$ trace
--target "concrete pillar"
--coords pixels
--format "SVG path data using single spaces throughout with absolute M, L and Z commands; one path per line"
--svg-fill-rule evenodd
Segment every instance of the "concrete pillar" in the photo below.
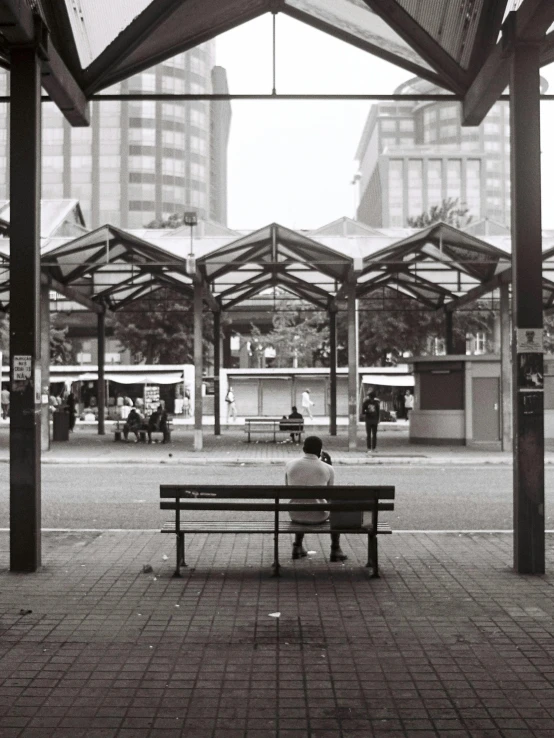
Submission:
M 337 314 L 336 309 L 330 309 L 329 314 L 330 353 L 329 361 L 330 369 L 330 436 L 337 436 L 337 335 L 336 318 Z
M 222 353 L 223 363 L 223 368 L 230 368 L 232 364 L 231 339 L 231 330 L 229 326 L 225 326 L 223 329 Z
M 10 148 L 10 243 L 10 353 L 11 375 L 10 422 L 10 570 L 20 572 L 36 571 L 41 566 L 41 478 L 40 455 L 41 451 L 40 312 L 40 237 L 41 145 L 41 73 L 36 51 L 31 48 L 12 48 L 11 53 Z
M 41 449 L 43 453 L 50 449 L 50 413 L 49 409 L 50 381 L 50 285 L 41 283 L 40 290 L 41 356 Z
M 501 379 L 500 383 L 501 405 L 501 447 L 503 451 L 509 451 L 512 439 L 512 376 L 510 334 L 511 323 L 510 318 L 510 305 L 509 284 L 502 284 L 500 288 L 500 345 Z
M 514 567 L 517 573 L 542 574 L 545 570 L 544 463 L 544 391 L 526 378 L 530 369 L 537 375 L 544 376 L 542 353 L 535 353 L 532 343 L 542 345 L 543 314 L 542 297 L 541 175 L 540 170 L 540 49 L 539 43 L 516 41 L 512 53 L 510 83 L 512 214 L 512 269 L 513 279 L 512 310 L 514 337 L 512 344 L 514 437 L 513 441 L 514 463 Z
M 221 436 L 220 399 L 220 375 L 221 353 L 221 312 L 214 312 L 213 317 L 214 335 L 213 339 L 214 343 L 214 436 Z
M 194 284 L 194 298 L 193 302 L 194 316 L 194 360 L 195 368 L 194 405 L 194 451 L 201 451 L 203 447 L 203 433 L 202 429 L 203 421 L 203 402 L 202 391 L 203 369 L 203 285 L 198 279 Z
M 105 312 L 97 314 L 98 362 L 97 402 L 98 404 L 98 435 L 105 435 L 105 407 L 106 403 L 105 380 Z
M 348 401 L 349 423 L 348 433 L 349 435 L 349 450 L 356 450 L 357 446 L 357 435 L 358 415 L 359 411 L 358 404 L 358 327 L 356 297 L 356 281 L 354 275 L 348 276 L 347 291 L 348 342 Z

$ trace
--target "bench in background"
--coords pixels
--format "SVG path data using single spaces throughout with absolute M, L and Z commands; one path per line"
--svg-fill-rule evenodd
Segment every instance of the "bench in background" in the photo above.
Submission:
M 246 417 L 244 429 L 248 437 L 246 442 L 251 443 L 251 433 L 268 433 L 273 435 L 273 442 L 276 443 L 277 439 L 277 433 L 281 432 L 288 434 L 293 433 L 298 434 L 300 442 L 302 433 L 304 430 L 304 419 L 295 419 L 271 417 Z

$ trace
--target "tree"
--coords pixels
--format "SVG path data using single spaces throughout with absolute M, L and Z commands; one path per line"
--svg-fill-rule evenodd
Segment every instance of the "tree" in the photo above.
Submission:
M 469 213 L 469 209 L 461 204 L 458 198 L 444 198 L 440 205 L 431 206 L 427 211 L 417 216 L 408 218 L 407 222 L 410 227 L 417 228 L 424 228 L 439 222 L 443 222 L 454 226 L 457 228 L 461 228 L 470 223 L 473 217 Z
M 174 213 L 165 219 L 156 219 L 152 221 L 145 226 L 146 228 L 157 229 L 176 229 L 181 227 L 184 223 L 184 214 Z
M 50 326 L 50 356 L 51 364 L 63 365 L 64 364 L 73 364 L 76 362 L 75 351 L 70 341 L 67 340 L 68 327 L 63 328 L 59 326 L 59 319 L 52 319 Z M 0 350 L 2 353 L 2 363 L 6 364 L 9 363 L 10 352 L 9 339 L 9 316 L 3 313 L 0 318 Z
M 277 309 L 272 319 L 273 329 L 264 335 L 257 326 L 252 325 L 251 342 L 253 352 L 258 358 L 257 364 L 262 366 L 264 353 L 267 348 L 273 348 L 276 353 L 274 367 L 311 367 L 317 364 L 328 365 L 329 355 L 328 343 L 329 339 L 329 331 L 327 314 L 322 311 L 314 311 L 310 305 L 291 300 L 286 302 Z
M 165 289 L 157 292 L 151 297 L 138 301 L 127 309 L 116 313 L 109 323 L 113 330 L 114 337 L 135 356 L 149 364 L 165 363 L 170 364 L 194 363 L 193 334 L 193 308 L 191 302 L 177 296 L 171 290 Z M 204 339 L 204 355 L 207 357 L 213 331 L 213 323 L 210 312 L 205 312 L 204 317 L 204 335 L 209 338 Z

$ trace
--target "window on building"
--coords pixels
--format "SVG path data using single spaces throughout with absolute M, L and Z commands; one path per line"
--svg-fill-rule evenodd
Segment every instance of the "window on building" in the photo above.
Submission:
M 396 130 L 396 121 L 394 120 L 388 120 L 384 119 L 386 120 L 381 120 L 380 124 L 382 132 L 395 132 Z
M 408 215 L 412 217 L 420 215 L 423 211 L 423 160 L 410 160 L 408 163 Z
M 391 159 L 389 163 L 389 210 L 390 222 L 396 225 L 403 225 L 404 216 L 403 193 L 403 186 L 404 164 L 403 160 L 399 159 Z
M 414 129 L 414 121 L 411 119 L 401 119 L 399 122 L 399 130 L 402 132 L 413 131 Z
M 447 168 L 447 197 L 457 199 L 461 198 L 461 160 L 449 160 L 446 162 Z
M 476 159 L 468 159 L 466 163 L 466 204 L 469 210 L 469 214 L 475 217 L 479 217 L 481 210 L 481 161 Z
M 429 160 L 427 167 L 427 188 L 428 206 L 440 204 L 442 200 L 442 163 L 440 159 L 435 160 Z

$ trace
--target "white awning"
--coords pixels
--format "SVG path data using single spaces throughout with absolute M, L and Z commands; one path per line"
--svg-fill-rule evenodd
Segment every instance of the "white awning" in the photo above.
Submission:
M 384 386 L 407 387 L 413 387 L 415 383 L 413 375 L 376 374 L 372 375 L 365 375 L 362 380 L 362 383 L 367 385 Z
M 177 384 L 183 381 L 183 376 L 182 372 L 164 372 L 148 374 L 123 372 L 119 373 L 111 372 L 105 372 L 105 379 L 122 384 L 135 384 L 164 385 Z M 50 378 L 50 382 L 64 382 L 68 383 L 80 381 L 97 381 L 98 377 L 97 372 L 88 372 L 77 375 L 61 375 L 51 374 Z

